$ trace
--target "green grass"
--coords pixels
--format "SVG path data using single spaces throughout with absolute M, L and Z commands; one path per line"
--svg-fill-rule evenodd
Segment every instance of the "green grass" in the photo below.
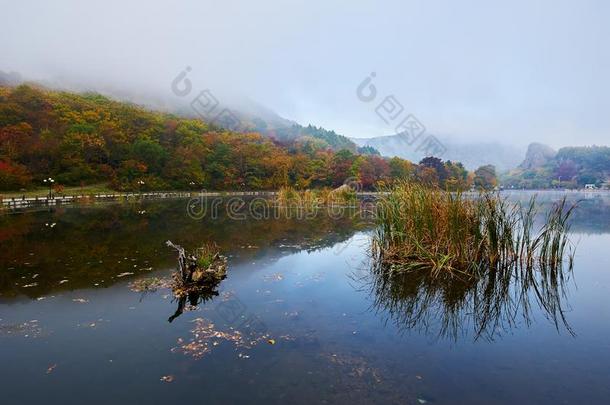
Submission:
M 208 269 L 220 252 L 218 246 L 215 244 L 211 243 L 209 244 L 204 244 L 202 247 L 195 250 L 194 255 L 196 259 L 197 267 L 204 269 Z
M 483 273 L 492 269 L 517 267 L 529 269 L 558 269 L 566 258 L 567 234 L 569 227 L 568 220 L 575 206 L 567 207 L 564 199 L 550 210 L 538 232 L 534 233 L 534 220 L 537 214 L 537 206 L 534 198 L 525 206 L 518 203 L 511 203 L 492 193 L 481 194 L 478 198 L 467 197 L 460 193 L 451 193 L 405 182 L 391 189 L 379 198 L 377 214 L 377 230 L 373 238 L 372 253 L 378 264 L 391 272 L 425 271 L 434 277 L 478 278 Z M 568 254 L 567 259 L 572 260 L 572 255 Z
M 118 192 L 110 188 L 108 183 L 101 183 L 99 184 L 89 185 L 81 187 L 65 187 L 59 195 L 83 195 L 106 194 L 118 193 Z M 19 198 L 23 196 L 28 197 L 39 197 L 43 198 L 48 196 L 49 191 L 48 187 L 40 187 L 32 190 L 0 192 L 0 197 L 5 198 Z M 53 195 L 58 195 L 55 191 Z

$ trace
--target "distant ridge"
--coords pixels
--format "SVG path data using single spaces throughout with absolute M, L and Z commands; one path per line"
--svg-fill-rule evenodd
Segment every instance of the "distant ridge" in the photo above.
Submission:
M 447 136 L 436 136 L 447 150 L 440 157 L 445 160 L 458 161 L 462 162 L 467 169 L 473 170 L 483 165 L 492 164 L 500 171 L 510 170 L 518 166 L 521 162 L 526 151 L 525 146 L 505 144 L 494 142 L 462 142 L 454 140 Z M 402 135 L 394 135 L 366 138 L 350 138 L 360 146 L 370 146 L 378 150 L 381 155 L 391 157 L 396 156 L 416 162 L 425 157 L 423 151 L 417 151 L 417 146 L 409 144 Z

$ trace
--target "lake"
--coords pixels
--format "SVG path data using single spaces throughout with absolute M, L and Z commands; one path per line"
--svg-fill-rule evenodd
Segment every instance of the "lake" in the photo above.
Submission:
M 0 215 L 0 385 L 3 404 L 57 403 L 163 403 L 182 401 L 209 403 L 321 403 L 506 404 L 609 403 L 610 385 L 610 198 L 607 194 L 569 194 L 569 200 L 581 200 L 572 221 L 571 239 L 576 246 L 574 267 L 555 290 L 547 285 L 541 295 L 553 294 L 553 308 L 534 296 L 520 296 L 511 292 L 494 292 L 485 304 L 473 303 L 471 291 L 458 291 L 415 282 L 391 294 L 380 292 L 370 269 L 368 249 L 372 225 L 368 218 L 350 213 L 304 217 L 228 215 L 225 210 L 195 218 L 188 213 L 186 200 L 69 206 Z M 167 239 L 193 250 L 204 242 L 216 242 L 228 259 L 228 275 L 214 294 L 178 305 L 168 285 L 176 264 L 176 252 L 165 245 Z M 546 207 L 563 196 L 559 193 L 542 193 L 540 199 Z M 528 199 L 529 194 L 514 192 L 508 198 Z

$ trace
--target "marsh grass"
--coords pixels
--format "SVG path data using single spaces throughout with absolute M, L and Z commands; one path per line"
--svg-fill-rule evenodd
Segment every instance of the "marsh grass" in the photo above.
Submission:
M 574 257 L 571 248 L 567 255 L 569 219 L 576 205 L 567 207 L 565 199 L 554 205 L 547 215 L 540 229 L 536 233 L 535 224 L 538 208 L 534 197 L 528 204 L 511 203 L 493 193 L 482 194 L 475 198 L 459 193 L 451 193 L 405 182 L 380 195 L 377 205 L 377 229 L 373 238 L 372 248 L 373 258 L 389 272 L 400 272 L 424 271 L 434 277 L 460 278 L 465 280 L 479 277 L 492 269 L 518 268 L 523 269 L 556 272 L 566 259 L 571 264 Z
M 215 259 L 220 253 L 219 247 L 214 243 L 204 243 L 203 246 L 195 250 L 193 256 L 195 259 L 198 267 L 202 269 L 208 269 Z
M 457 337 L 461 328 L 468 324 L 474 327 L 475 337 L 493 338 L 499 330 L 517 325 L 517 315 L 521 314 L 526 323 L 531 322 L 532 302 L 536 302 L 543 312 L 557 327 L 563 324 L 569 332 L 573 333 L 566 320 L 563 300 L 566 296 L 566 283 L 572 271 L 574 251 L 567 236 L 570 228 L 569 219 L 577 205 L 567 205 L 565 199 L 555 203 L 545 215 L 541 214 L 534 198 L 526 204 L 512 203 L 492 193 L 473 196 L 445 192 L 408 183 L 403 183 L 381 195 L 377 205 L 377 227 L 372 239 L 372 270 L 368 277 L 374 297 L 374 306 L 390 315 L 400 327 L 413 328 L 417 326 L 427 330 L 437 327 L 439 335 Z
M 315 209 L 328 206 L 354 206 L 357 202 L 357 196 L 355 191 L 346 184 L 336 189 L 331 189 L 327 188 L 317 189 L 297 190 L 291 187 L 283 187 L 279 189 L 275 199 L 275 203 L 279 208 L 302 209 Z

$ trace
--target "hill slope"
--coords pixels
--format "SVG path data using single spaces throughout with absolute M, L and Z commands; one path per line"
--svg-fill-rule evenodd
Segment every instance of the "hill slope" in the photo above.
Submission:
M 275 189 L 288 185 L 300 187 L 336 187 L 350 177 L 358 177 L 367 188 L 382 180 L 387 181 L 407 173 L 403 170 L 390 170 L 411 167 L 410 163 L 398 160 L 391 164 L 378 156 L 354 153 L 344 137 L 317 127 L 289 127 L 288 135 L 279 140 L 252 132 L 232 132 L 198 119 L 189 119 L 167 113 L 151 111 L 136 105 L 112 100 L 104 96 L 92 93 L 78 94 L 51 90 L 29 85 L 0 88 L 0 190 L 14 190 L 43 185 L 43 179 L 53 177 L 57 184 L 78 186 L 108 181 L 115 189 L 209 189 L 214 190 Z
M 506 187 L 525 188 L 546 188 L 555 187 L 580 188 L 587 184 L 594 184 L 598 187 L 602 187 L 610 178 L 610 147 L 602 146 L 565 147 L 556 152 L 548 146 L 540 144 L 531 144 L 524 160 L 518 168 L 511 171 L 502 178 L 502 182 Z

